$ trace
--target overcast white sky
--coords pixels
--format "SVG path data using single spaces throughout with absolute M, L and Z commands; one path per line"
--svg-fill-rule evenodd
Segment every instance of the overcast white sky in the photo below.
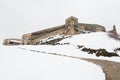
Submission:
M 64 24 L 64 21 L 67 17 L 72 16 L 79 18 L 79 22 L 86 23 L 93 23 L 102 25 L 107 27 L 108 28 L 115 24 L 120 30 L 120 23 L 120 0 L 0 0 L 0 36 L 13 37 L 21 36 L 22 34 L 38 30 L 45 28 L 54 26 L 62 24 Z

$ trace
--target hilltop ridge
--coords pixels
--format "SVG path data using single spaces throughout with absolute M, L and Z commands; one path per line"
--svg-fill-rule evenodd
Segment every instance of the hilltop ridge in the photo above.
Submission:
M 17 42 L 19 43 L 12 42 L 13 40 L 11 42 L 11 39 L 8 39 L 4 40 L 4 45 L 16 45 L 14 44 L 21 45 L 34 45 L 38 44 L 41 40 L 48 37 L 57 35 L 61 34 L 68 35 L 74 35 L 84 33 L 84 31 L 93 32 L 104 32 L 106 31 L 105 27 L 97 24 L 92 24 L 80 23 L 78 22 L 78 18 L 72 16 L 70 17 L 65 20 L 65 24 L 60 26 L 50 28 L 34 32 L 32 32 L 27 34 L 23 34 L 22 39 Z

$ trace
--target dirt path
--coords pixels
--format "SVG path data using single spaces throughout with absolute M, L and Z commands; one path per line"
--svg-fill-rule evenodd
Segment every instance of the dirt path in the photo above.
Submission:
M 54 53 L 50 53 L 42 51 L 32 50 L 29 51 L 36 52 L 46 54 L 53 55 L 57 56 L 68 57 L 76 59 L 85 60 L 89 62 L 91 62 L 101 66 L 102 69 L 105 74 L 105 76 L 106 80 L 120 80 L 120 63 L 118 62 L 109 61 L 105 60 L 91 59 L 87 58 L 83 58 L 72 56 L 62 54 Z M 25 48 L 21 48 L 21 49 L 26 50 Z
M 103 70 L 105 74 L 106 80 L 120 80 L 120 63 L 119 62 L 115 62 L 104 60 L 90 59 L 83 58 L 83 60 L 84 60 L 94 63 L 98 65 L 100 65 Z

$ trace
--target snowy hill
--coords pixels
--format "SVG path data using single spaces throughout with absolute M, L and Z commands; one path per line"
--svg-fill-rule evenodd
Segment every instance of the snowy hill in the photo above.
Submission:
M 62 35 L 52 36 L 48 38 L 43 39 L 40 44 L 41 46 L 41 44 L 52 45 L 65 45 L 74 46 L 80 48 L 81 50 L 89 53 L 95 53 L 99 55 L 98 51 L 99 53 L 100 51 L 100 56 L 104 51 L 105 55 L 106 56 L 110 56 L 108 57 L 115 56 L 119 56 L 120 54 L 119 50 L 120 46 L 120 42 L 119 40 L 115 40 L 115 39 L 109 37 L 107 32 L 98 32 L 94 33 L 89 33 L 77 35 L 70 36 L 66 36 Z M 85 50 L 86 48 L 86 51 Z M 109 54 L 111 55 L 108 55 Z
M 51 36 L 42 40 L 39 44 L 40 45 L 28 45 L 10 46 L 6 46 L 0 45 L 0 52 L 1 50 L 0 57 L 0 65 L 1 63 L 0 72 L 1 70 L 0 74 L 2 74 L 2 77 L 0 77 L 1 80 L 41 80 L 39 79 L 46 80 L 72 80 L 81 80 L 79 79 L 86 80 L 96 80 L 94 79 L 101 80 L 105 80 L 105 75 L 102 70 L 100 66 L 96 66 L 96 65 L 82 60 L 82 59 L 89 58 L 94 59 L 107 60 L 111 61 L 120 62 L 120 50 L 119 52 L 120 46 L 120 41 L 114 39 L 109 37 L 107 34 L 107 32 L 93 32 L 95 33 L 85 31 L 85 33 L 83 34 L 73 35 L 69 35 L 67 36 L 63 34 L 58 35 L 54 36 Z M 108 57 L 108 55 L 112 55 L 110 54 L 115 54 L 113 55 Z M 98 52 L 101 55 L 97 56 Z M 105 57 L 104 58 L 103 53 L 105 53 Z M 87 52 L 86 50 L 87 48 Z
M 120 47 L 120 41 L 118 40 L 114 40 L 116 39 L 110 38 L 107 34 L 107 32 L 96 32 L 94 33 L 81 34 L 70 36 L 58 35 L 49 37 L 42 40 L 43 43 L 51 41 L 59 38 L 63 38 L 63 39 L 59 41 L 61 42 L 57 41 L 61 44 L 64 43 L 69 43 L 71 45 L 81 45 L 87 47 L 96 49 L 103 48 L 107 50 L 108 51 L 113 51 L 113 49 L 118 48 Z
M 63 20 L 69 16 L 75 16 L 79 18 L 81 23 L 83 22 L 90 23 L 100 24 L 105 26 L 107 31 L 111 30 L 114 23 L 117 27 L 117 32 L 120 33 L 120 16 L 119 18 L 120 12 L 120 1 L 118 0 L 108 0 L 110 1 L 104 0 L 51 0 L 0 0 L 1 7 L 0 8 L 0 28 L 1 26 L 0 33 L 0 80 L 106 80 L 105 75 L 99 65 L 95 65 L 91 63 L 84 61 L 80 59 L 74 59 L 70 57 L 88 58 L 113 61 L 120 62 L 120 57 L 116 56 L 108 57 L 101 56 L 97 57 L 95 53 L 93 54 L 88 54 L 88 52 L 82 51 L 86 48 L 88 51 L 90 47 L 93 51 L 100 49 L 98 48 L 103 48 L 107 51 L 111 53 L 116 52 L 119 56 L 120 54 L 120 41 L 115 40 L 111 38 L 109 38 L 106 34 L 108 33 L 96 33 L 86 34 L 76 35 L 71 37 L 65 36 L 65 39 L 64 37 L 59 35 L 55 36 L 51 36 L 51 38 L 47 38 L 42 41 L 44 42 L 39 44 L 44 44 L 47 42 L 59 40 L 60 41 L 56 44 L 62 44 L 60 45 L 38 45 L 34 46 L 30 45 L 24 46 L 3 46 L 2 44 L 4 39 L 9 38 L 21 38 L 22 34 L 31 32 L 48 28 L 56 25 L 63 24 Z M 119 72 L 119 69 L 114 66 L 112 67 L 116 68 Z M 108 79 L 111 80 L 116 80 L 114 79 Z M 114 49 L 117 48 L 116 50 Z M 109 67 L 111 66 L 106 66 Z
M 89 54 L 86 52 L 82 51 L 82 50 L 85 46 L 86 48 L 99 49 L 104 49 L 108 51 L 109 52 L 113 52 L 115 48 L 120 48 L 120 42 L 117 40 L 115 40 L 107 36 L 107 33 L 103 32 L 97 32 L 95 33 L 89 33 L 71 36 L 67 36 L 61 35 L 52 36 L 43 40 L 44 43 L 49 41 L 59 39 L 57 38 L 62 38 L 61 40 L 57 42 L 60 45 L 40 45 L 32 46 L 34 45 L 14 46 L 5 46 L 1 45 L 0 48 L 1 53 L 0 54 L 0 65 L 1 63 L 0 72 L 1 70 L 0 74 L 2 74 L 2 77 L 0 77 L 1 80 L 26 80 L 34 80 L 34 79 L 38 80 L 42 79 L 43 80 L 51 80 L 49 79 L 56 80 L 67 80 L 65 79 L 72 80 L 81 80 L 79 79 L 86 80 L 96 80 L 94 79 L 101 80 L 105 80 L 105 76 L 103 72 L 100 68 L 100 67 L 88 62 L 81 60 L 83 58 L 88 58 L 104 60 L 108 60 L 113 61 L 120 62 L 120 58 L 118 57 L 108 57 L 100 56 L 98 57 L 94 54 Z M 119 51 L 116 53 L 120 55 Z M 68 44 L 63 44 L 65 43 L 70 43 Z M 81 46 L 80 48 L 77 46 Z M 75 59 L 78 58 L 80 59 Z
M 14 46 L 15 47 L 10 47 L 0 46 L 1 53 L 0 54 L 0 73 L 1 75 L 0 80 L 82 80 L 93 80 L 97 79 L 98 80 L 105 80 L 105 76 L 103 72 L 100 68 L 100 67 L 88 62 L 76 59 L 69 58 L 65 57 L 62 57 L 45 54 L 37 53 L 29 51 L 26 51 Z M 36 47 L 34 46 L 26 46 L 31 48 L 33 49 L 36 49 Z M 45 48 L 48 49 L 48 47 Z M 26 47 L 25 45 L 24 47 Z
M 59 43 L 67 43 L 68 42 L 72 45 L 82 45 L 86 47 L 96 49 L 103 48 L 107 50 L 108 51 L 112 52 L 115 48 L 119 48 L 120 46 L 120 41 L 114 39 L 109 37 L 107 34 L 107 32 L 98 32 L 94 33 L 86 34 L 76 35 L 70 38 L 66 39 L 65 39 Z

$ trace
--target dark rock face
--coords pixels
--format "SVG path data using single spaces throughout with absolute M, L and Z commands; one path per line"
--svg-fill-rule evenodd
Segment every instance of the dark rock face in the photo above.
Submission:
M 109 57 L 116 56 L 120 56 L 116 53 L 117 49 L 118 51 L 119 49 L 120 48 L 116 49 L 116 52 L 114 49 L 114 52 L 109 52 L 105 49 L 100 49 L 102 48 L 98 49 L 95 49 L 87 48 L 83 46 L 78 45 L 78 47 L 77 45 L 78 49 L 82 49 L 81 50 L 88 53 L 89 54 L 96 54 L 97 57 L 102 56 Z

